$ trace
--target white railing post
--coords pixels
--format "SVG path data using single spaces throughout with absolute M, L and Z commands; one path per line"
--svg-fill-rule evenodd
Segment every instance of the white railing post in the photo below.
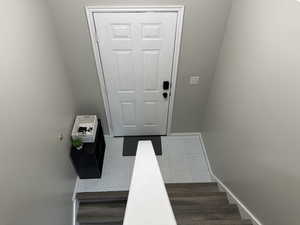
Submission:
M 154 151 L 151 141 L 139 141 L 134 167 L 127 204 L 125 214 L 123 225 L 140 225 L 144 224 L 149 225 L 176 225 L 176 221 L 164 183 Z

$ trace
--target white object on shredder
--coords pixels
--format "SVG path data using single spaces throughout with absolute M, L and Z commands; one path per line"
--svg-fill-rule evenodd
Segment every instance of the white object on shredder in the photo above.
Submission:
M 91 143 L 95 142 L 95 140 L 97 129 L 98 123 L 97 116 L 95 115 L 78 115 L 80 116 L 76 116 L 72 132 L 72 139 L 80 138 L 83 143 Z

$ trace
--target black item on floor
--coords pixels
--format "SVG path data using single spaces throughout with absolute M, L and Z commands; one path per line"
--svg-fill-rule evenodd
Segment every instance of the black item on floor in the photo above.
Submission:
M 75 149 L 77 148 L 72 147 L 70 154 L 71 159 L 74 167 L 80 179 L 90 179 L 101 178 L 103 163 L 106 144 L 105 143 L 104 137 L 100 120 L 98 120 L 98 126 L 95 141 L 94 143 L 85 143 L 83 144 L 83 148 L 80 150 Z
M 123 150 L 123 156 L 136 156 L 137 146 L 138 146 L 138 142 L 141 141 L 151 140 L 156 155 L 162 155 L 162 149 L 161 140 L 161 136 L 127 136 L 129 137 L 124 137 Z

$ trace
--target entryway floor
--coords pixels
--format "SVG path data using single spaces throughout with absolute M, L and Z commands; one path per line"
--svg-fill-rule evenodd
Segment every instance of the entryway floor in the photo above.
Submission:
M 212 181 L 210 176 L 204 152 L 200 140 L 198 136 L 164 136 L 162 139 L 162 156 L 157 156 L 159 164 L 165 183 L 189 183 L 210 182 Z M 93 192 L 110 191 L 129 190 L 130 181 L 134 163 L 135 157 L 122 157 L 123 143 L 123 138 L 105 137 L 106 143 L 106 149 L 103 168 L 102 177 L 101 179 L 77 179 L 75 190 L 75 192 Z

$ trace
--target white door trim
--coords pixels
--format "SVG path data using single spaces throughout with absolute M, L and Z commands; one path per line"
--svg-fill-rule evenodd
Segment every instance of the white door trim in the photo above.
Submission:
M 176 12 L 178 15 L 175 42 L 175 46 L 173 60 L 172 76 L 171 81 L 170 102 L 167 123 L 167 132 L 168 136 L 171 133 L 175 93 L 178 69 L 182 31 L 183 24 L 184 6 L 180 5 L 168 5 L 166 6 L 86 6 L 86 12 L 90 34 L 95 60 L 98 75 L 100 83 L 101 91 L 105 108 L 109 131 L 110 135 L 114 134 L 112 126 L 112 121 L 105 82 L 98 45 L 98 39 L 96 34 L 95 25 L 93 14 L 99 12 L 116 12 L 114 13 L 123 12 Z

